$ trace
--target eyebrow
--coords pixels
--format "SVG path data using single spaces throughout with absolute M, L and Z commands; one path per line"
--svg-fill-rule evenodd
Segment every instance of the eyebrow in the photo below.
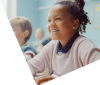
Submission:
M 64 15 L 58 14 L 54 15 L 56 16 L 60 16 L 64 17 Z M 50 18 L 50 17 L 51 16 L 47 17 Z
M 56 14 L 55 16 L 63 16 L 64 18 L 64 16 L 60 14 Z
M 12 29 L 18 29 L 14 26 L 12 26 Z

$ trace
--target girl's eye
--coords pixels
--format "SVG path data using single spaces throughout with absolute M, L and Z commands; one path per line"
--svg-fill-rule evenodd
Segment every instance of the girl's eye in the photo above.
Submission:
M 48 22 L 51 22 L 51 20 L 48 20 Z
M 56 18 L 56 20 L 61 20 L 61 18 Z
M 14 29 L 13 31 L 15 31 Z

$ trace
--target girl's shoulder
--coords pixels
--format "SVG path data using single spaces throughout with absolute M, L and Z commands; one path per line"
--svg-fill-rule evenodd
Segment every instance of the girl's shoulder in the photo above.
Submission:
M 85 42 L 83 41 L 88 42 L 94 43 L 91 41 L 91 40 L 82 35 L 80 35 L 80 36 L 76 38 L 75 42 L 78 43 Z
M 81 42 L 85 40 L 89 40 L 89 39 L 82 35 L 79 35 L 81 36 L 77 37 L 75 41 L 77 42 Z
M 78 36 L 80 37 L 77 37 L 73 44 L 73 46 L 84 47 L 82 48 L 87 47 L 96 47 L 96 45 L 89 39 L 82 35 Z

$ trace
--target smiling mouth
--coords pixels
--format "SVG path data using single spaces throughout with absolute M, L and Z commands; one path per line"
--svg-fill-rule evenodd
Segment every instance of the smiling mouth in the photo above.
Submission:
M 60 30 L 57 29 L 55 30 L 51 30 L 51 32 L 58 32 Z

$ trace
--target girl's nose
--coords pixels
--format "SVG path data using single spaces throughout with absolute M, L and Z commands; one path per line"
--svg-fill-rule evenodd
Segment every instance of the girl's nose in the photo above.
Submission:
M 50 25 L 52 25 L 52 26 L 56 24 L 53 22 L 51 22 Z
M 53 20 L 51 23 L 54 24 Z

